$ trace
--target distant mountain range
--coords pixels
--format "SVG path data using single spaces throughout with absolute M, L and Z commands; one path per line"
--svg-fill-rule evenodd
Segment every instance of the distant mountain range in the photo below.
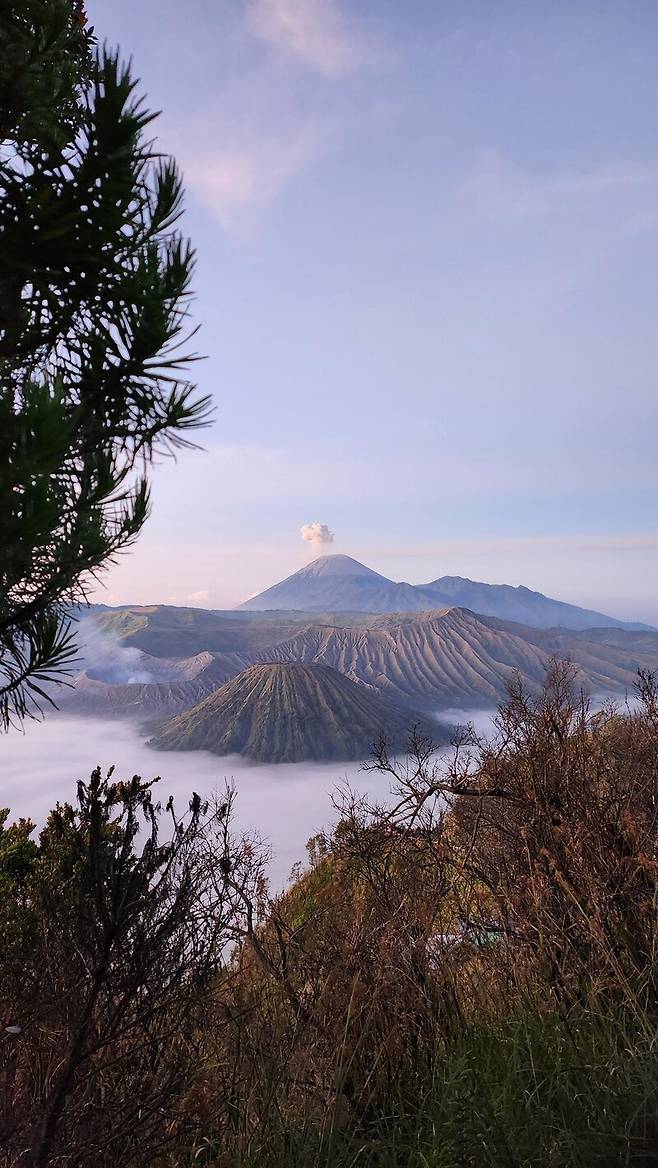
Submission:
M 295 757 L 336 758 L 353 749 L 364 757 L 382 725 L 397 742 L 402 707 L 409 712 L 405 718 L 454 719 L 457 711 L 492 708 L 504 697 L 510 680 L 517 674 L 531 691 L 540 688 L 552 657 L 569 658 L 578 668 L 577 683 L 594 695 L 622 695 L 633 690 L 638 668 L 658 668 L 658 632 L 610 628 L 578 630 L 536 628 L 454 607 L 419 613 L 395 614 L 222 613 L 162 606 L 97 611 L 94 621 L 105 648 L 97 664 L 90 658 L 72 690 L 59 690 L 55 698 L 70 712 L 120 718 L 133 717 L 152 727 L 151 734 L 173 715 L 184 716 L 160 732 L 159 743 L 178 749 L 210 749 L 220 752 L 245 751 L 268 762 Z M 293 741 L 291 725 L 304 723 L 307 733 Z M 287 673 L 289 666 L 309 667 L 312 673 Z M 434 737 L 445 737 L 445 727 L 435 725 Z M 281 725 L 280 733 L 274 730 L 269 715 Z
M 87 659 L 71 690 L 58 690 L 56 698 L 68 711 L 111 717 L 137 717 L 154 732 L 153 744 L 163 749 L 242 753 L 264 762 L 365 758 L 382 732 L 395 750 L 403 747 L 413 722 L 439 742 L 446 741 L 448 723 L 463 711 L 495 707 L 506 695 L 510 681 L 518 675 L 528 690 L 538 691 L 553 658 L 568 659 L 577 667 L 576 684 L 595 696 L 632 693 L 638 669 L 658 669 L 658 631 L 551 599 L 525 588 L 479 583 L 447 576 L 422 586 L 394 583 L 345 555 L 324 556 L 231 613 L 153 605 L 95 609 L 86 635 Z
M 376 743 L 383 737 L 392 749 L 404 750 L 414 726 L 422 720 L 325 665 L 306 665 L 298 663 L 258 664 L 242 672 L 191 709 L 167 721 L 150 743 L 159 749 L 182 750 L 207 750 L 221 755 L 239 753 L 256 760 L 274 763 L 313 760 L 348 760 L 368 757 Z M 446 730 L 434 724 L 431 734 L 436 742 L 446 742 L 448 737 Z
M 616 627 L 635 630 L 648 629 L 646 625 L 624 622 L 607 615 L 556 600 L 521 586 L 493 585 L 447 575 L 426 584 L 395 583 L 348 556 L 330 555 L 320 558 L 241 605 L 241 611 L 264 611 L 268 610 L 329 613 L 395 613 L 427 611 L 450 607 L 467 608 L 481 615 L 496 617 L 539 628 L 561 628 L 575 630 Z

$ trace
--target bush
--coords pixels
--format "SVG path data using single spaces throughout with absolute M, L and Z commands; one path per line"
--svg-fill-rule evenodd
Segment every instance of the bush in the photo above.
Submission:
M 335 833 L 312 841 L 310 868 L 271 909 L 253 944 L 236 953 L 236 980 L 216 998 L 216 1021 L 205 1048 L 214 1072 L 203 1081 L 206 1151 L 213 1163 L 329 1165 L 574 1165 L 658 1163 L 655 1028 L 658 731 L 654 678 L 641 676 L 638 712 L 608 707 L 594 715 L 574 687 L 571 667 L 555 663 L 539 696 L 529 696 L 517 684 L 499 713 L 497 737 L 491 743 L 462 732 L 448 763 L 425 741 L 416 741 L 402 765 L 381 750 L 372 765 L 390 776 L 398 793 L 391 809 L 347 798 Z
M 30 824 L 0 831 L 1 932 L 5 945 L 0 966 L 0 990 L 5 1018 L 0 1060 L 3 1088 L 0 1108 L 2 1163 L 36 1166 L 131 1165 L 152 1163 L 169 1146 L 185 1147 L 190 1123 L 180 1102 L 198 1055 L 208 988 L 225 961 L 226 948 L 243 930 L 242 897 L 258 884 L 260 859 L 251 847 L 229 835 L 232 793 L 216 808 L 193 796 L 187 816 L 178 818 L 170 800 L 165 813 L 152 797 L 152 785 L 135 776 L 128 782 L 116 782 L 95 770 L 88 784 L 79 783 L 77 806 L 58 806 L 51 814 L 37 845 L 30 842 Z
M 0 830 L 0 886 L 3 891 L 1 989 L 8 1011 L 3 1047 L 5 1164 L 132 1165 L 299 1168 L 481 1168 L 604 1168 L 658 1164 L 656 949 L 658 714 L 654 677 L 640 676 L 638 711 L 610 706 L 594 714 L 574 688 L 571 667 L 555 664 L 539 697 L 514 686 L 499 714 L 496 740 L 483 742 L 469 728 L 458 736 L 449 760 L 418 739 L 402 763 L 380 750 L 372 764 L 392 780 L 397 796 L 385 807 L 346 796 L 338 828 L 309 842 L 309 864 L 283 896 L 267 902 L 259 846 L 230 836 L 231 795 L 216 809 L 204 809 L 196 796 L 183 823 L 171 812 L 169 836 L 160 842 L 163 813 L 139 778 L 123 785 L 95 774 L 79 789 L 78 808 L 57 808 L 36 845 L 27 823 Z M 148 829 L 142 847 L 136 847 L 139 823 Z

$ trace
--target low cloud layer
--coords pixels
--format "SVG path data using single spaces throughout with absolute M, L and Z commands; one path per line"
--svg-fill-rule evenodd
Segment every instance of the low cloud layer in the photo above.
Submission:
M 11 818 L 32 817 L 40 829 L 56 801 L 75 801 L 77 779 L 87 780 L 96 765 L 104 772 L 116 765 L 115 779 L 128 779 L 136 773 L 149 780 L 162 775 L 153 795 L 163 803 L 173 794 L 179 812 L 184 812 L 194 788 L 205 798 L 222 789 L 227 779 L 237 786 L 235 831 L 264 836 L 272 845 L 274 856 L 269 870 L 273 893 L 284 887 L 293 864 L 303 858 L 308 837 L 336 821 L 330 794 L 340 785 L 348 783 L 356 793 L 384 799 L 381 775 L 362 773 L 359 763 L 256 764 L 240 756 L 217 757 L 206 752 L 160 752 L 145 746 L 144 736 L 133 722 L 105 721 L 95 718 L 74 718 L 64 714 L 48 714 L 43 722 L 26 722 L 24 734 L 12 729 L 3 740 L 0 763 L 3 804 L 11 808 Z
M 334 533 L 330 530 L 326 524 L 316 522 L 303 525 L 300 529 L 301 538 L 315 546 L 320 546 L 332 544 L 335 539 Z

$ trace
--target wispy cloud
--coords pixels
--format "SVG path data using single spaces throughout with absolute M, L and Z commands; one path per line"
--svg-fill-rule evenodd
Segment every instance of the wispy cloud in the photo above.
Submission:
M 195 192 L 200 202 L 218 218 L 227 232 L 238 235 L 247 231 L 264 211 L 271 206 L 281 191 L 310 161 L 322 152 L 326 140 L 320 125 L 286 123 L 282 121 L 271 133 L 258 126 L 243 127 L 240 134 L 218 120 L 214 123 L 211 148 L 184 148 L 184 164 L 186 180 Z
M 565 498 L 582 491 L 610 492 L 627 489 L 631 476 L 635 490 L 655 490 L 658 486 L 658 469 L 654 460 L 638 450 L 630 457 L 608 457 L 605 450 L 591 451 L 579 443 L 564 446 L 558 453 L 550 446 L 530 452 L 519 449 L 512 443 L 494 454 L 468 448 L 461 454 L 443 450 L 438 458 L 397 455 L 396 474 L 382 479 L 381 457 L 359 446 L 338 451 L 320 443 L 305 451 L 256 443 L 213 443 L 204 452 L 196 452 L 174 464 L 164 464 L 156 473 L 158 496 L 164 506 L 180 509 L 192 498 L 212 498 L 225 481 L 240 482 L 239 507 L 300 504 L 321 508 L 335 502 L 415 503 L 428 497 L 458 500 L 542 496 Z M 181 482 L 185 483 L 185 498 L 181 498 Z M 157 510 L 151 523 L 157 523 Z
M 629 552 L 658 552 L 658 535 L 646 533 L 624 535 L 615 533 L 599 535 L 580 534 L 576 535 L 540 535 L 481 538 L 440 539 L 414 542 L 409 540 L 403 548 L 384 545 L 370 547 L 370 554 L 388 560 L 429 558 L 436 559 L 439 555 L 494 554 L 503 556 L 520 551 L 531 553 L 538 551 L 555 552 L 574 551 Z
M 651 192 L 653 198 L 658 188 L 658 163 L 634 164 L 613 164 L 587 170 L 574 170 L 544 175 L 530 174 L 512 164 L 497 151 L 487 151 L 480 158 L 471 176 L 466 180 L 462 193 L 488 217 L 495 219 L 515 219 L 539 216 L 551 212 L 565 210 L 596 199 L 606 199 L 631 192 Z
M 202 605 L 208 603 L 210 596 L 210 592 L 206 589 L 193 592 L 186 598 L 195 605 Z
M 312 71 L 329 78 L 336 78 L 353 71 L 366 63 L 370 55 L 365 43 L 351 20 L 339 8 L 334 0 L 253 0 L 247 9 L 246 26 L 251 33 L 277 50 L 282 51 Z
M 347 113 L 344 97 L 345 78 L 379 59 L 376 48 L 350 14 L 343 13 L 334 0 L 250 0 L 245 7 L 236 7 L 223 30 L 233 49 L 219 73 L 222 80 L 208 91 L 196 77 L 190 77 L 190 94 L 195 96 L 174 129 L 172 147 L 184 171 L 186 183 L 203 205 L 218 218 L 227 233 L 238 239 L 251 239 L 267 211 L 296 176 L 339 143 L 349 131 L 355 112 Z M 363 103 L 357 111 L 360 125 L 364 115 Z

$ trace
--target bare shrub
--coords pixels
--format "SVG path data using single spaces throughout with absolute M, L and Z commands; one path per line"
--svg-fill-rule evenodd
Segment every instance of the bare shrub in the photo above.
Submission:
M 168 1146 L 183 1146 L 191 1123 L 180 1103 L 200 1050 L 206 994 L 224 962 L 227 946 L 243 929 L 241 892 L 259 886 L 259 854 L 230 835 L 232 793 L 213 808 L 194 795 L 182 820 L 169 802 L 165 813 L 152 798 L 152 785 L 135 776 L 129 783 L 114 782 L 96 770 L 88 784 L 78 784 L 78 807 L 57 806 L 36 845 L 29 846 L 29 825 L 3 833 L 0 843 L 3 880 L 2 929 L 7 944 L 0 967 L 4 1035 L 0 1046 L 2 1163 L 35 1166 L 127 1165 L 152 1163 Z
M 534 1042 L 571 1076 L 591 1063 L 594 1084 L 608 1074 L 606 1059 L 621 1065 L 632 1046 L 620 1018 L 647 1037 L 655 1019 L 658 736 L 658 706 L 654 677 L 640 676 L 638 710 L 608 706 L 593 714 L 568 663 L 554 662 L 541 693 L 530 695 L 516 682 L 498 716 L 496 738 L 487 742 L 467 727 L 456 738 L 450 758 L 436 752 L 431 742 L 416 737 L 405 760 L 390 758 L 382 745 L 370 765 L 389 777 L 396 796 L 391 804 L 377 806 L 346 794 L 337 830 L 310 842 L 308 870 L 269 909 L 266 920 L 237 951 L 229 993 L 218 997 L 208 1051 L 215 1072 L 202 1091 L 216 1148 L 227 1144 L 256 1164 L 278 1140 L 286 1155 L 296 1154 L 295 1138 L 304 1140 L 309 1163 L 324 1162 L 325 1150 L 343 1140 L 364 1159 L 372 1141 L 404 1122 L 417 1123 L 429 1090 L 435 1107 L 453 1091 L 469 1094 L 451 1078 L 465 1044 L 476 1058 L 478 1027 L 490 1058 L 499 1042 Z M 641 1100 L 623 1098 L 619 1114 L 646 1114 Z M 615 1109 L 598 1114 L 599 1097 L 590 1104 L 603 1132 Z M 503 1162 L 509 1162 L 503 1128 L 496 1137 Z M 566 1116 L 568 1091 L 554 1094 Z M 480 1072 L 466 1061 L 464 1083 Z

